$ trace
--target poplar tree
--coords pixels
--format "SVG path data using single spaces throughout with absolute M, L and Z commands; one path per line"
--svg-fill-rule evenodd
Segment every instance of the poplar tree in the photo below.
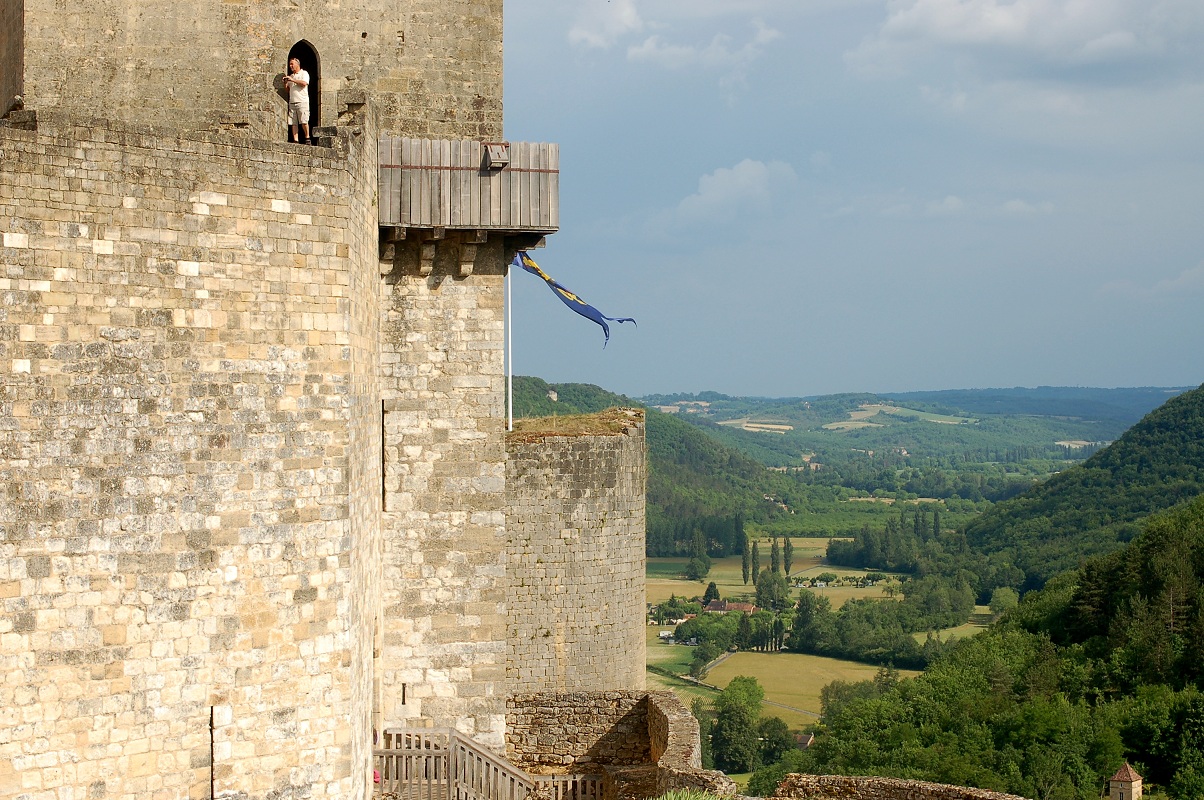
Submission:
M 792 569 L 794 549 L 792 538 L 786 536 L 783 552 L 784 574 L 788 577 Z

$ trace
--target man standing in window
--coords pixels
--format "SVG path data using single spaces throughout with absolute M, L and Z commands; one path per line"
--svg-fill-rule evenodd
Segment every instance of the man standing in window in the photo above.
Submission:
M 310 112 L 308 88 L 310 78 L 308 72 L 301 68 L 299 59 L 291 58 L 288 63 L 289 73 L 284 78 L 284 82 L 289 91 L 288 116 L 288 124 L 290 128 L 290 141 L 297 142 L 298 126 L 301 130 L 301 142 L 306 144 L 310 142 L 309 129 Z

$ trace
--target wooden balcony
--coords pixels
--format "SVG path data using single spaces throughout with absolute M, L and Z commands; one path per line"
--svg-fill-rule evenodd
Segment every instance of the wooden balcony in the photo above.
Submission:
M 386 262 L 399 241 L 418 239 L 422 243 L 419 259 L 420 274 L 430 274 L 437 242 L 454 243 L 459 249 L 460 275 L 471 274 L 476 245 L 485 243 L 491 234 L 512 237 L 518 247 L 530 247 L 558 228 L 559 152 L 556 143 L 485 143 L 472 140 L 432 140 L 405 138 L 385 134 L 379 140 L 379 224 L 381 228 L 381 259 Z

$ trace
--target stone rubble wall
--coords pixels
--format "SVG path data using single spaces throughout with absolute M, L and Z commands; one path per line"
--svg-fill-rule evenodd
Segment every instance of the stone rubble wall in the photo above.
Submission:
M 773 797 L 792 800 L 1025 800 L 1018 796 L 986 790 L 925 782 L 890 778 L 850 776 L 825 776 L 790 774 L 782 781 Z
M 691 713 L 672 692 L 576 692 L 568 693 L 535 693 L 513 696 L 508 702 L 507 755 L 511 762 L 532 774 L 603 774 L 605 800 L 618 800 L 629 797 L 653 797 L 674 789 L 698 789 L 726 796 L 735 794 L 737 785 L 720 772 L 700 769 L 699 726 Z
M 56 0 L 25 0 L 25 86 L 28 108 L 190 130 L 226 125 L 240 126 L 261 137 L 284 141 L 287 103 L 281 81 L 290 47 L 303 39 L 312 45 L 320 58 L 320 105 L 312 109 L 323 125 L 332 125 L 348 93 L 367 93 L 380 112 L 382 129 L 408 136 L 500 140 L 502 136 L 502 0 L 345 0 L 335 3 L 263 3 L 222 0 L 122 0 L 64 5 Z M 0 74 L 9 75 L 8 64 L 2 64 Z
M 340 139 L 342 151 L 259 146 L 219 135 L 164 137 L 116 125 L 55 123 L 47 114 L 39 132 L 0 129 L 0 712 L 0 787 L 26 798 L 208 796 L 211 777 L 220 797 L 361 797 L 370 782 L 371 624 L 379 591 L 380 403 L 374 376 L 379 320 L 374 193 L 375 143 Z
M 512 695 L 507 701 L 507 756 L 512 763 L 531 774 L 578 773 L 600 772 L 603 766 L 639 766 L 651 763 L 649 738 L 647 693 L 642 691 L 609 691 L 605 692 L 533 693 Z
M 645 688 L 645 491 L 646 475 L 645 432 L 642 412 L 632 412 L 632 423 L 623 434 L 565 436 L 528 434 L 508 437 L 506 471 L 506 524 L 509 582 L 507 627 L 508 653 L 507 679 L 511 693 L 629 690 Z

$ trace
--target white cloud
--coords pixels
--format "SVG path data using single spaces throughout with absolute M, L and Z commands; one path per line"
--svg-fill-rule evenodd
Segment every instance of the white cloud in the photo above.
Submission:
M 930 202 L 926 206 L 926 213 L 930 216 L 948 216 L 961 212 L 965 206 L 965 202 L 959 197 L 952 195 L 948 195 L 943 200 Z
M 637 33 L 643 30 L 645 25 L 635 5 L 635 0 L 588 0 L 583 6 L 574 25 L 570 28 L 568 36 L 571 43 L 597 48 L 610 47 L 627 34 Z
M 1005 215 L 1014 216 L 1032 216 L 1042 214 L 1051 214 L 1054 210 L 1054 205 L 1048 201 L 1044 201 L 1037 203 L 1030 203 L 1026 201 L 1018 199 L 1012 199 L 1002 204 L 1001 209 Z
M 777 161 L 765 162 L 746 159 L 730 168 L 721 168 L 700 178 L 697 192 L 683 199 L 676 208 L 674 216 L 679 223 L 694 223 L 719 224 L 745 217 L 751 211 L 763 211 L 772 206 L 774 199 L 796 184 L 798 176 L 788 163 Z
M 1137 61 L 1191 57 L 1198 36 L 1204 29 L 1204 4 L 1193 0 L 978 0 L 890 0 L 887 17 L 878 30 L 846 56 L 853 67 L 872 74 L 898 72 L 919 59 L 939 53 L 958 55 L 960 66 L 991 75 L 1040 68 L 1078 68 Z
M 629 60 L 657 63 L 669 68 L 678 69 L 693 67 L 728 68 L 742 66 L 756 59 L 763 53 L 765 45 L 781 36 L 780 32 L 769 27 L 759 20 L 752 20 L 754 31 L 752 38 L 741 46 L 733 47 L 733 38 L 726 34 L 717 34 L 704 46 L 672 44 L 658 34 L 650 36 L 640 43 L 629 47 L 627 53 Z
M 1144 285 L 1128 279 L 1109 282 L 1101 288 L 1104 293 L 1135 299 L 1178 298 L 1204 293 L 1204 263 L 1184 270 L 1176 276 L 1159 280 L 1152 284 Z

